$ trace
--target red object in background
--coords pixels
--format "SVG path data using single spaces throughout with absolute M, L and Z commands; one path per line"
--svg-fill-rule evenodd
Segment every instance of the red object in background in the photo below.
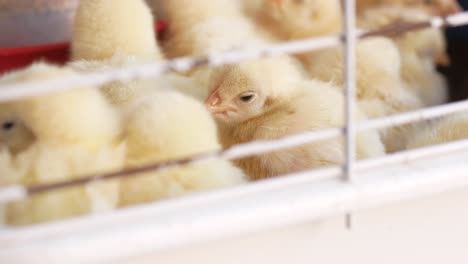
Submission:
M 70 47 L 70 43 L 56 43 L 52 44 L 36 46 L 10 48 L 0 48 L 0 74 L 16 69 L 27 66 L 36 61 L 43 60 L 52 63 L 59 64 L 63 64 L 67 62 L 69 58 Z M 163 22 L 158 22 L 155 27 L 158 33 L 162 31 L 168 26 Z

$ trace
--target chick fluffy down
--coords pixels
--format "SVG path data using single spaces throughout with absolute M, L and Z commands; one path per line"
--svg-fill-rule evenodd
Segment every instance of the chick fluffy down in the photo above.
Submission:
M 160 58 L 162 56 L 157 48 L 153 17 L 150 9 L 143 0 L 81 0 L 75 16 L 75 21 L 73 30 L 72 53 L 72 60 L 78 60 L 82 59 L 89 60 L 99 60 L 111 58 L 117 52 L 144 58 Z
M 74 89 L 0 104 L 0 122 L 12 122 L 16 125 L 9 130 L 0 130 L 0 184 L 14 184 L 35 185 L 75 179 L 79 177 L 121 169 L 124 165 L 126 145 L 120 139 L 120 124 L 117 112 L 109 104 L 98 90 L 82 87 Z M 34 196 L 26 200 L 8 205 L 3 208 L 4 222 L 14 225 L 30 224 L 114 208 L 118 202 L 118 182 L 106 182 L 46 193 Z M 72 71 L 41 63 L 19 71 L 8 74 L 0 79 L 0 84 L 50 79 L 60 76 L 74 76 Z

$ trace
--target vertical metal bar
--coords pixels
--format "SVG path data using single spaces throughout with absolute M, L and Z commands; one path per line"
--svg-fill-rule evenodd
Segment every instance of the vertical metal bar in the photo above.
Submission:
M 345 146 L 346 162 L 344 169 L 345 180 L 349 182 L 353 181 L 353 174 L 355 162 L 355 125 L 353 121 L 355 106 L 356 74 L 356 29 L 355 25 L 356 23 L 355 0 L 342 0 L 342 5 L 344 13 L 343 25 L 344 33 L 344 61 L 345 69 L 344 73 L 345 81 L 345 120 L 346 124 L 345 131 Z M 349 212 L 346 217 L 346 224 L 348 228 L 351 228 L 352 222 L 352 218 Z

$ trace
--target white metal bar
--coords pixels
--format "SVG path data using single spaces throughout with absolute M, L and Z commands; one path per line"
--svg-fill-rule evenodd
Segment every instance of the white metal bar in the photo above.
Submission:
M 344 11 L 345 15 L 344 24 L 345 35 L 344 50 L 344 61 L 345 69 L 344 73 L 345 87 L 345 114 L 344 112 L 345 120 L 345 148 L 346 158 L 345 171 L 347 181 L 352 181 L 355 158 L 355 150 L 356 146 L 355 137 L 355 129 L 354 118 L 356 95 L 356 39 L 355 16 L 355 0 L 343 0 Z
M 344 33 L 344 61 L 345 69 L 344 73 L 345 87 L 345 134 L 345 157 L 346 157 L 344 169 L 344 173 L 345 179 L 349 182 L 353 181 L 353 175 L 355 159 L 355 152 L 356 146 L 354 117 L 356 96 L 356 41 L 357 43 L 356 34 L 356 29 L 355 25 L 356 23 L 355 0 L 342 0 L 342 4 L 344 15 L 343 25 Z M 347 214 L 346 221 L 348 228 L 350 228 L 352 220 L 351 214 Z
M 340 45 L 342 35 L 338 34 L 316 38 L 292 41 L 244 50 L 235 50 L 213 54 L 209 56 L 200 58 L 189 57 L 183 58 L 179 58 L 163 63 L 159 62 L 145 63 L 137 65 L 126 66 L 118 69 L 112 69 L 96 73 L 82 73 L 77 76 L 68 76 L 53 80 L 45 80 L 27 83 L 2 85 L 0 88 L 0 102 L 17 99 L 30 96 L 34 96 L 58 90 L 65 90 L 82 86 L 97 86 L 114 81 L 127 81 L 139 78 L 146 78 L 152 76 L 158 76 L 171 71 L 183 72 L 199 66 L 204 66 L 230 64 L 235 64 L 250 59 L 274 56 L 282 54 L 294 54 Z M 468 23 L 468 12 L 457 14 L 445 18 L 435 17 L 429 20 L 428 27 L 457 26 Z M 374 30 L 372 31 L 364 31 L 357 34 L 359 38 L 373 37 L 379 35 L 384 35 L 385 31 Z M 412 28 L 407 28 L 400 31 L 409 30 Z
M 468 100 L 463 100 L 465 101 L 461 101 L 438 106 L 402 113 L 392 115 L 382 118 L 367 120 L 363 122 L 358 122 L 358 131 L 366 130 L 371 129 L 378 129 L 401 125 L 408 124 L 417 121 L 430 120 L 428 119 L 438 118 L 452 114 L 454 114 L 468 110 Z

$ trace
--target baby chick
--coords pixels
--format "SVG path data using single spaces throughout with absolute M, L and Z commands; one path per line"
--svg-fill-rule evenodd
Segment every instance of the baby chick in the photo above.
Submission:
M 139 102 L 127 110 L 125 132 L 128 142 L 129 151 L 127 165 L 131 167 L 145 165 L 152 163 L 178 159 L 220 150 L 216 126 L 210 114 L 202 104 L 177 92 L 166 89 L 161 89 Z M 233 166 L 230 162 L 223 160 L 212 160 L 153 173 L 149 173 L 132 178 L 123 180 L 121 188 L 122 205 L 129 205 L 172 197 L 192 192 L 237 185 L 245 182 L 245 176 L 241 170 Z
M 221 142 L 224 147 L 259 139 L 273 139 L 305 131 L 342 125 L 343 112 L 343 95 L 326 84 L 307 80 L 299 65 L 291 57 L 281 56 L 274 58 L 259 60 L 234 66 L 228 66 L 196 72 L 192 74 L 208 87 L 209 95 L 205 103 L 218 120 Z M 196 1 L 195 8 L 183 1 L 168 0 L 166 4 L 170 7 L 168 13 L 170 28 L 168 47 L 175 56 L 188 55 L 204 55 L 238 47 L 264 45 L 268 42 L 242 13 L 236 4 L 222 4 L 226 1 L 211 1 L 214 5 L 207 5 L 207 1 Z M 328 164 L 339 164 L 343 159 L 343 150 L 340 138 L 324 142 L 241 160 L 236 162 L 247 174 L 252 179 L 261 179 Z M 377 133 L 373 130 L 368 137 L 370 144 L 364 144 L 361 137 L 357 152 L 360 158 L 383 154 L 383 146 Z M 189 17 L 188 23 L 181 17 Z
M 218 121 L 222 143 L 226 147 L 255 140 L 264 140 L 275 139 L 298 133 L 343 125 L 344 102 L 342 94 L 329 84 L 301 78 L 294 67 L 283 57 L 279 57 L 243 63 L 233 66 L 224 66 L 214 71 L 210 86 L 211 94 L 206 101 L 207 106 Z M 321 166 L 342 163 L 344 156 L 342 139 L 333 139 L 240 160 L 236 163 L 253 179 L 261 179 L 304 170 Z M 384 154 L 384 148 L 377 133 L 374 130 L 357 134 L 357 158 L 367 158 Z M 356 120 L 361 120 L 365 117 L 357 110 Z
M 388 38 L 381 37 L 373 39 L 361 41 L 357 44 L 357 97 L 359 101 L 363 101 L 362 105 L 363 109 L 369 117 L 379 117 L 393 113 L 415 109 L 422 107 L 422 103 L 412 92 L 408 91 L 400 75 L 400 54 L 396 45 Z M 339 33 L 342 28 L 342 13 L 339 0 L 316 0 L 296 1 L 292 0 L 270 1 L 265 0 L 264 16 L 270 17 L 271 25 L 281 28 L 283 39 L 314 37 L 329 34 Z M 342 48 L 338 47 L 298 55 L 311 77 L 327 82 L 331 82 L 340 87 L 344 86 L 343 74 L 344 70 Z M 395 151 L 404 147 L 400 135 L 395 137 L 386 130 L 381 130 L 387 151 Z
M 78 9 L 76 13 L 73 31 L 72 52 L 72 59 L 77 60 L 81 59 L 88 60 L 98 60 L 111 58 L 117 52 L 127 55 L 131 55 L 144 58 L 158 58 L 162 56 L 156 48 L 156 40 L 153 17 L 151 11 L 144 0 L 81 0 Z
M 97 90 L 78 86 L 77 89 L 29 98 L 0 104 L 0 165 L 0 184 L 12 184 L 35 185 L 75 179 L 79 177 L 121 169 L 124 164 L 126 146 L 120 138 L 120 123 L 118 114 Z M 77 187 L 40 194 L 19 202 L 12 203 L 4 209 L 5 223 L 13 225 L 23 225 L 59 219 L 91 212 L 98 212 L 114 208 L 118 203 L 118 182 L 95 183 L 82 187 Z M 22 70 L 5 75 L 0 80 L 1 85 L 17 82 L 36 81 L 74 75 L 72 71 L 45 64 L 39 63 Z
M 398 35 L 392 37 L 399 49 L 401 57 L 401 75 L 410 90 L 417 94 L 427 106 L 442 104 L 448 101 L 448 89 L 445 79 L 441 74 L 437 72 L 435 63 L 443 65 L 449 64 L 450 60 L 446 52 L 446 45 L 445 38 L 442 31 L 437 29 L 425 29 Z M 370 9 L 361 16 L 359 24 L 363 27 L 369 29 L 375 29 L 395 24 L 409 22 L 418 22 L 428 20 L 429 16 L 419 9 L 380 7 Z
M 103 1 L 83 0 L 81 6 L 82 17 L 78 16 L 75 25 L 75 37 L 72 42 L 75 47 L 84 47 L 83 43 L 94 43 L 91 49 L 84 49 L 80 52 L 83 56 L 74 56 L 74 61 L 69 65 L 80 72 L 95 72 L 106 71 L 111 69 L 153 62 L 155 60 L 164 61 L 164 56 L 155 38 L 152 15 L 144 2 L 140 0 L 132 1 L 125 0 L 109 1 Z M 192 79 L 174 74 L 169 74 L 161 77 L 140 79 L 127 82 L 112 82 L 104 85 L 100 88 L 112 104 L 121 107 L 129 106 L 134 101 L 161 87 L 172 87 L 200 100 L 206 99 L 206 89 L 202 89 Z M 105 39 L 105 50 L 95 41 Z M 98 15 L 98 23 L 85 18 Z M 125 22 L 129 17 L 139 17 L 129 24 Z M 125 33 L 120 33 L 115 36 L 123 28 Z M 100 39 L 95 36 L 98 31 Z M 99 45 L 96 51 L 94 45 Z M 106 8 L 111 4 L 113 8 Z
M 445 40 L 441 30 L 434 29 L 427 29 L 406 34 L 403 38 L 396 35 L 393 39 L 400 50 L 401 64 L 401 74 L 400 79 L 404 80 L 405 86 L 413 93 L 417 94 L 426 105 L 434 105 L 446 102 L 447 98 L 447 88 L 444 78 L 435 70 L 435 66 L 432 61 L 445 65 L 449 63 L 449 59 L 445 50 Z M 338 0 L 320 0 L 298 1 L 290 0 L 272 1 L 264 0 L 265 8 L 261 11 L 263 15 L 269 18 L 270 28 L 280 28 L 282 39 L 313 37 L 327 34 L 340 33 L 342 25 L 340 4 Z M 370 9 L 360 15 L 358 24 L 360 28 L 369 29 L 375 29 L 395 23 L 424 21 L 430 17 L 424 11 L 416 8 L 411 9 L 397 6 L 393 8 L 391 4 Z M 373 57 L 373 53 L 380 52 L 384 57 L 382 62 L 396 60 L 389 55 L 395 56 L 390 47 L 382 50 L 382 45 L 364 44 L 360 42 L 357 46 L 366 45 L 367 49 L 362 51 L 358 63 L 365 56 Z M 310 53 L 297 55 L 308 68 L 321 66 Z M 415 59 L 422 61 L 416 63 Z M 314 53 L 321 53 L 320 50 Z
M 206 55 L 212 52 L 218 52 L 236 48 L 251 46 L 255 44 L 249 36 L 257 34 L 256 29 L 242 13 L 240 4 L 236 1 L 228 0 L 166 0 L 162 1 L 167 17 L 169 27 L 163 47 L 166 54 L 169 58 L 185 56 L 197 56 Z

